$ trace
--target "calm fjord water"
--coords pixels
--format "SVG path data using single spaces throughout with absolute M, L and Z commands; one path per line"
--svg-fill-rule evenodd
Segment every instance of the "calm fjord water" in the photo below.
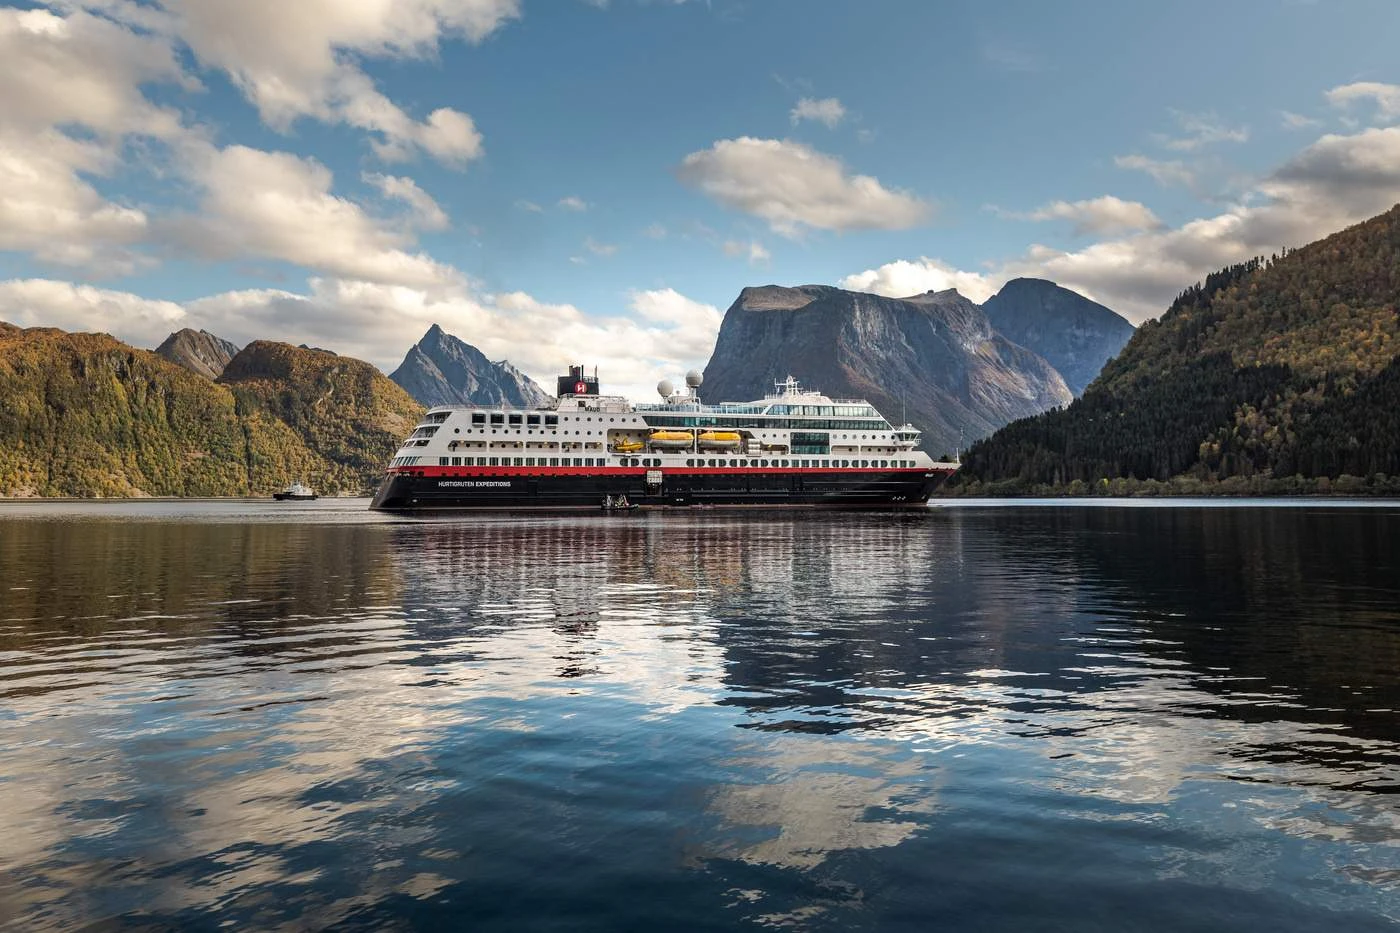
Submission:
M 889 930 L 1383 930 L 1400 923 L 1400 507 L 1219 507 L 953 506 L 914 515 L 652 515 L 392 521 L 342 501 L 301 505 L 182 503 L 0 506 L 0 922 L 22 929 L 267 929 L 718 930 L 759 928 Z

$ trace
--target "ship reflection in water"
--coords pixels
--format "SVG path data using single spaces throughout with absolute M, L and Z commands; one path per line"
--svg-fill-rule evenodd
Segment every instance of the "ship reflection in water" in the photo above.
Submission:
M 304 514 L 147 508 L 138 522 L 113 507 L 50 506 L 0 511 L 0 921 L 20 928 L 519 929 L 1159 929 L 1382 930 L 1400 921 L 1400 512 L 1381 508 L 944 508 L 917 515 L 641 515 L 398 523 L 331 506 Z

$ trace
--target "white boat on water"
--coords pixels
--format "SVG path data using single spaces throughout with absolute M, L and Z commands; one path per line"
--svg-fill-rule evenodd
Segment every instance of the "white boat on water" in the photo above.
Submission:
M 316 492 L 299 482 L 294 482 L 281 491 L 274 493 L 273 498 L 278 501 L 309 501 L 318 499 Z

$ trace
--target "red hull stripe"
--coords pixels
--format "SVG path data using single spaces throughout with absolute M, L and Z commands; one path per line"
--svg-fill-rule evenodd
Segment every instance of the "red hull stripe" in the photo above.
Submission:
M 630 467 L 613 467 L 469 466 L 431 466 L 427 465 L 391 468 L 387 472 L 391 474 L 420 475 L 428 477 L 457 477 L 513 475 L 558 476 L 562 475 L 641 476 L 652 470 L 660 470 L 664 475 L 707 474 L 745 475 L 759 474 L 888 473 L 921 474 L 927 472 L 951 472 L 956 468 L 948 464 L 936 464 L 930 467 L 903 468 L 883 467 L 762 468 Z

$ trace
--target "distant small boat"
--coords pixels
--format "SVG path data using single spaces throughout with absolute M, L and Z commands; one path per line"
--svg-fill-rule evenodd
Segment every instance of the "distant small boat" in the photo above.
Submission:
M 274 493 L 273 498 L 278 501 L 310 501 L 318 498 L 316 493 L 308 487 L 296 481 L 281 491 Z

